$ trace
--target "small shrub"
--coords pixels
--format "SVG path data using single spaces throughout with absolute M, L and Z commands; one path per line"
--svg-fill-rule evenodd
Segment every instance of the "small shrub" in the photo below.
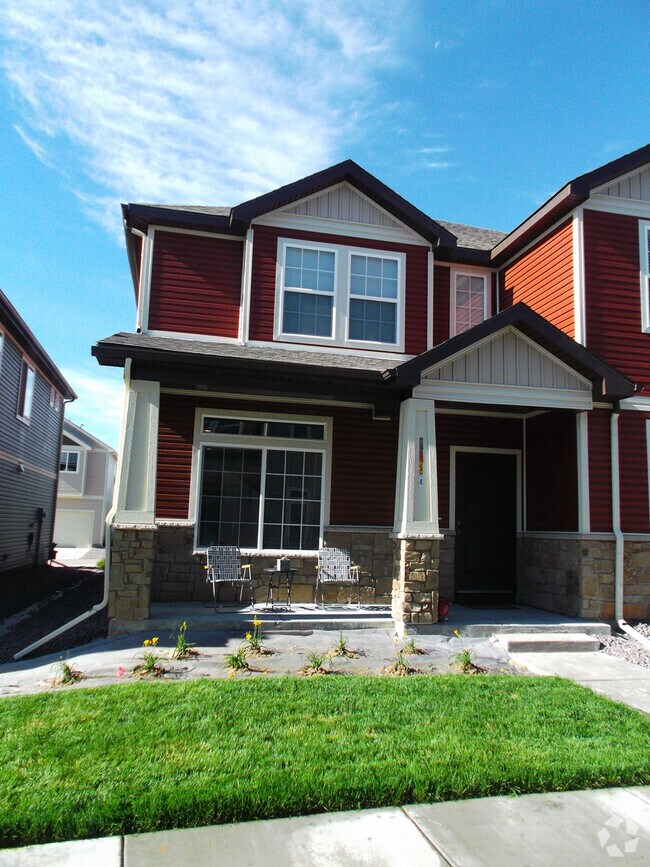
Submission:
M 52 668 L 55 673 L 52 679 L 52 686 L 64 686 L 80 681 L 84 676 L 83 672 L 74 668 L 74 663 L 70 663 L 66 660 L 55 664 Z
M 144 650 L 142 656 L 142 662 L 134 667 L 133 674 L 139 676 L 148 676 L 159 677 L 164 675 L 166 671 L 162 665 L 155 649 L 159 640 L 157 636 L 150 639 L 145 639 L 143 643 Z M 152 650 L 147 648 L 155 648 Z
M 395 659 L 391 662 L 383 669 L 383 673 L 392 676 L 406 676 L 419 673 L 418 669 L 410 666 L 404 655 L 404 651 L 401 649 L 397 651 Z
M 187 622 L 183 621 L 178 627 L 176 635 L 172 634 L 171 638 L 175 638 L 176 644 L 169 657 L 174 660 L 179 660 L 189 658 L 198 655 L 198 651 L 194 649 L 193 644 L 186 641 Z
M 357 652 L 351 649 L 347 645 L 347 638 L 340 631 L 337 643 L 329 650 L 327 655 L 331 658 L 334 657 L 353 658 L 357 656 Z
M 411 638 L 406 641 L 402 649 L 403 655 L 426 655 L 427 651 L 423 649 L 416 646 L 414 638 Z
M 321 653 L 313 652 L 307 654 L 308 664 L 301 669 L 301 673 L 308 676 L 312 675 L 332 673 L 331 663 L 329 668 L 324 667 L 324 663 L 326 659 L 326 655 Z
M 272 651 L 265 647 L 262 643 L 264 635 L 261 631 L 262 621 L 256 617 L 253 619 L 253 630 L 246 633 L 245 638 L 248 644 L 244 646 L 246 655 L 253 656 L 260 656 L 271 655 Z
M 461 671 L 466 674 L 473 674 L 484 673 L 486 669 L 477 665 L 472 661 L 470 649 L 462 646 L 462 641 L 460 633 L 458 630 L 454 630 L 454 634 L 461 642 L 461 649 L 453 658 L 458 665 Z
M 241 645 L 237 651 L 227 654 L 225 658 L 225 664 L 229 671 L 229 676 L 232 676 L 238 672 L 249 670 L 249 665 L 246 659 L 247 646 Z

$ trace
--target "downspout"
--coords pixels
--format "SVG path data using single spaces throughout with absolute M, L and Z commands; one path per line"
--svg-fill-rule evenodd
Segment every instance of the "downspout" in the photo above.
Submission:
M 631 638 L 643 646 L 650 653 L 650 641 L 629 625 L 624 618 L 624 536 L 621 529 L 620 514 L 620 481 L 619 458 L 619 443 L 618 426 L 620 409 L 617 404 L 610 417 L 612 493 L 612 527 L 615 538 L 615 617 L 618 627 Z
M 104 584 L 102 600 L 90 609 L 19 651 L 13 656 L 13 660 L 18 660 L 29 654 L 41 646 L 47 643 L 102 610 L 107 606 L 109 598 L 109 592 L 111 561 L 111 524 L 116 511 L 117 492 L 115 489 L 113 505 L 106 518 Z M 125 365 L 125 385 L 124 400 L 126 403 L 130 382 L 130 358 Z M 124 438 L 121 436 L 121 446 L 124 446 Z M 123 409 L 123 419 L 125 414 Z

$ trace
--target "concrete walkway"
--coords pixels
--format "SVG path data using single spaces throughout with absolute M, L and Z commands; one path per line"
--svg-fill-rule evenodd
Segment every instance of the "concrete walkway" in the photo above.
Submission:
M 604 653 L 577 653 L 565 652 L 539 653 L 511 653 L 511 661 L 536 675 L 554 675 L 570 679 L 614 700 L 650 714 L 650 670 Z
M 283 819 L 54 844 L 0 852 L 0 867 L 48 867 L 52 865 L 118 867 L 160 867 L 167 864 L 190 863 L 195 867 L 257 867 L 261 864 L 330 867 L 358 865 L 426 867 L 447 865 L 517 867 L 573 864 L 594 867 L 616 863 L 639 865 L 650 863 L 650 787 L 490 798 Z

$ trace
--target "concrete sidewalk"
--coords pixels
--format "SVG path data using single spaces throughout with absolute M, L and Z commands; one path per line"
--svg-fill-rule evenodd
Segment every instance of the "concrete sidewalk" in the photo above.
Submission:
M 155 867 L 176 863 L 190 863 L 195 867 L 257 867 L 261 864 L 331 867 L 338 865 L 387 865 L 447 865 L 511 867 L 574 864 L 579 865 L 650 864 L 650 787 L 631 788 L 490 798 L 283 819 L 46 845 L 0 852 L 0 867 L 44 867 L 48 865 L 119 867 Z
M 650 670 L 604 653 L 581 653 L 561 652 L 537 653 L 515 653 L 510 656 L 511 661 L 536 675 L 555 675 L 572 680 L 614 700 L 650 714 Z

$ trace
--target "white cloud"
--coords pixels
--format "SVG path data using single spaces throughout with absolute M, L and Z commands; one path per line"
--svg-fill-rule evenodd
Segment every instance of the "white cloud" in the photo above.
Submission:
M 426 167 L 432 169 L 439 169 L 448 168 L 454 166 L 455 164 L 451 162 L 447 161 L 426 161 Z
M 399 31 L 399 16 L 389 0 L 327 0 L 305 0 L 191 0 L 163 5 L 153 0 L 106 2 L 99 0 L 3 0 L 4 72 L 21 99 L 27 131 L 17 130 L 38 157 L 59 167 L 99 221 L 106 225 L 106 199 L 185 203 L 234 204 L 330 164 L 372 99 L 375 76 L 382 67 L 396 63 L 397 52 L 389 35 Z
M 122 371 L 103 369 L 98 376 L 81 368 L 61 369 L 64 376 L 78 396 L 78 400 L 66 405 L 66 417 L 76 424 L 84 426 L 89 432 L 113 447 L 118 447 L 123 401 L 123 388 Z

